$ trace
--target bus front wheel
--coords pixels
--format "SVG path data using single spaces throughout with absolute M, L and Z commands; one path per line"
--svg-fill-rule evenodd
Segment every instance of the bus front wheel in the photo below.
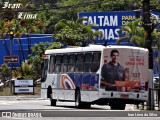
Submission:
M 76 90 L 75 95 L 75 105 L 77 108 L 81 108 L 81 103 L 82 105 L 81 99 L 80 90 Z
M 51 106 L 56 106 L 56 100 L 54 99 L 52 99 L 52 94 L 50 94 L 50 98 Z

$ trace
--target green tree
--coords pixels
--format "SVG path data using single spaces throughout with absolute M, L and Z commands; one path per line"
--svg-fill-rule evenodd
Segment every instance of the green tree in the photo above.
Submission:
M 10 69 L 7 65 L 8 64 L 2 64 L 2 66 L 0 68 L 0 79 L 3 81 L 1 82 L 5 82 L 7 79 L 10 79 L 10 74 L 11 70 Z
M 8 31 L 8 26 L 6 29 L 5 25 L 6 27 L 6 19 L 4 19 L 0 21 L 0 38 L 4 39 L 4 38 Z
M 41 70 L 41 64 L 43 63 L 43 59 L 42 57 L 46 49 L 57 49 L 62 47 L 61 43 L 57 42 L 41 42 L 38 44 L 34 44 L 34 46 L 30 49 L 32 49 L 32 53 L 35 55 L 29 55 L 29 57 L 28 62 L 31 67 L 30 68 L 30 74 L 31 78 L 35 80 L 41 77 L 42 73 L 41 75 L 42 71 Z
M 119 44 L 123 41 L 127 41 L 129 43 L 127 44 L 132 44 L 132 43 L 136 45 L 137 46 L 141 47 L 145 47 L 145 41 L 148 35 L 147 33 L 141 25 L 142 20 L 140 19 L 136 19 L 135 21 L 129 22 L 124 26 L 122 26 L 121 30 L 124 35 L 125 36 L 121 36 L 116 42 L 118 44 Z M 160 41 L 159 39 L 160 37 L 160 32 L 156 32 L 158 31 L 155 29 L 154 30 L 152 33 L 152 40 L 154 45 L 157 45 L 155 44 L 159 45 Z
M 144 47 L 145 43 L 145 39 L 146 37 L 144 33 L 146 32 L 144 31 L 143 27 L 140 26 L 141 22 L 141 19 L 137 19 L 137 20 L 130 22 L 129 21 L 126 25 L 121 27 L 121 31 L 119 32 L 123 32 L 121 33 L 125 35 L 121 37 L 116 41 L 117 44 L 121 44 L 119 43 L 125 40 L 127 40 L 128 44 L 134 43 L 135 45 L 139 46 Z
M 3 41 L 3 44 L 6 50 L 6 54 L 9 55 L 10 54 L 8 48 L 6 44 L 5 37 L 8 33 L 9 31 L 9 24 L 11 23 L 6 22 L 6 19 L 4 19 L 0 21 L 0 39 L 4 40 Z
M 15 39 L 16 37 L 17 39 L 19 48 L 21 52 L 20 54 L 19 52 L 20 61 L 22 61 L 21 58 L 21 54 L 22 52 L 22 56 L 24 62 L 25 60 L 24 54 L 21 42 L 21 39 L 20 39 L 23 35 L 27 35 L 28 39 L 27 38 L 28 42 L 28 51 L 29 55 L 31 53 L 30 50 L 31 45 L 30 44 L 30 40 L 29 42 L 30 38 L 29 37 L 31 33 L 44 33 L 45 29 L 45 27 L 43 23 L 44 22 L 42 22 L 38 20 L 20 20 L 14 19 L 10 20 L 12 21 L 8 20 L 5 22 L 0 23 L 2 24 L 1 27 L 0 25 L 1 29 L 2 36 L 7 35 L 3 33 L 10 33 L 8 32 L 13 31 Z M 22 68 L 24 66 L 21 66 L 22 77 L 25 74 Z
M 82 24 L 83 19 L 80 18 L 75 21 L 67 20 L 64 19 L 58 22 L 55 26 L 56 31 L 55 36 L 58 39 L 56 40 L 60 40 L 65 44 L 69 46 L 78 46 L 82 44 L 83 42 L 87 41 L 92 40 L 92 42 L 95 42 L 95 37 L 98 37 L 100 33 L 99 31 L 94 31 L 93 33 L 92 28 L 93 25 L 86 25 Z
M 32 72 L 31 69 L 31 65 L 26 62 L 22 62 L 22 73 L 23 73 L 21 77 L 24 78 L 32 78 L 31 73 Z

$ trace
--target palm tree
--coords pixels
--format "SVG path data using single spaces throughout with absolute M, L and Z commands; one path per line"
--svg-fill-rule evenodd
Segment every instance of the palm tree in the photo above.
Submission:
M 1 20 L 0 29 L 1 27 L 0 31 L 1 35 L 5 37 L 4 35 L 8 34 L 10 30 L 11 26 L 14 34 L 14 37 L 17 38 L 18 42 L 19 50 L 20 50 L 19 52 L 20 60 L 21 62 L 21 54 L 22 52 L 22 58 L 25 63 L 25 58 L 22 46 L 22 43 L 20 38 L 24 35 L 27 34 L 28 40 L 27 38 L 28 42 L 28 50 L 30 54 L 30 46 L 31 42 L 29 36 L 29 34 L 34 33 L 40 33 L 41 31 L 45 31 L 45 27 L 43 26 L 42 22 L 35 20 L 22 20 L 12 19 L 11 21 L 9 20 L 2 22 Z M 21 72 L 23 76 L 23 73 L 21 64 L 20 62 L 21 69 Z M 9 51 L 8 52 L 9 54 Z M 20 52 L 21 50 L 21 53 Z
M 134 43 L 135 45 L 144 47 L 145 43 L 144 44 L 145 40 L 145 36 L 146 37 L 144 33 L 144 29 L 140 26 L 139 25 L 141 22 L 141 20 L 139 19 L 136 20 L 131 22 L 129 22 L 124 26 L 122 26 L 121 30 L 124 35 L 124 36 L 119 38 L 116 42 L 118 44 L 119 44 L 123 41 L 127 41 L 129 43 L 127 44 L 131 44 Z
M 145 47 L 145 41 L 148 35 L 147 34 L 147 33 L 142 26 L 140 26 L 142 20 L 141 19 L 137 19 L 137 20 L 130 22 L 126 25 L 121 28 L 122 33 L 125 33 L 125 35 L 119 38 L 116 42 L 118 44 L 119 44 L 123 41 L 124 41 L 128 40 L 126 41 L 130 44 L 134 43 L 133 44 L 140 47 Z M 155 29 L 152 33 L 152 40 L 156 42 L 152 42 L 155 44 L 159 44 L 160 43 L 158 39 L 160 38 L 160 32 L 157 32 Z
M 17 38 L 17 42 L 18 42 L 19 49 L 20 51 L 19 51 L 20 61 L 21 61 L 21 53 L 22 53 L 22 60 L 25 61 L 25 57 L 24 57 L 24 51 L 23 51 L 22 43 L 21 43 L 21 39 L 20 39 L 25 34 L 25 29 L 23 29 L 23 27 L 21 27 L 19 20 L 16 19 L 12 19 L 12 23 L 14 28 L 14 37 Z M 20 52 L 22 52 L 20 53 Z
M 20 39 L 23 35 L 27 35 L 28 45 L 28 54 L 30 54 L 30 49 L 31 45 L 30 47 L 31 43 L 30 34 L 37 33 L 44 33 L 45 29 L 44 23 L 43 22 L 31 19 L 27 20 L 21 19 L 23 20 L 12 19 L 12 25 L 14 29 L 14 34 L 17 39 L 18 37 L 18 44 L 20 45 L 20 49 L 22 52 L 23 57 L 23 61 L 25 60 L 22 47 L 21 43 L 21 39 Z

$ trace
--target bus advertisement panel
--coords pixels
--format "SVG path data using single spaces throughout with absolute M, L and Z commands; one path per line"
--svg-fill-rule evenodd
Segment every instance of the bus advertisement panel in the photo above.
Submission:
M 148 50 L 146 49 L 140 48 L 142 49 L 128 49 L 124 47 L 123 47 L 115 49 L 116 48 L 108 48 L 104 50 L 103 59 L 102 71 L 101 72 L 102 78 L 102 82 L 101 87 L 106 87 L 104 88 L 108 91 L 113 91 L 132 92 L 145 92 L 145 84 L 147 84 L 148 80 Z M 102 85 L 104 85 L 103 83 L 105 82 L 105 86 Z

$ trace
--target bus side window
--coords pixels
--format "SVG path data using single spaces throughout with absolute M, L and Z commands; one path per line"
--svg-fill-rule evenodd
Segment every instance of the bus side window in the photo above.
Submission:
M 55 67 L 55 56 L 53 55 L 50 56 L 49 68 L 49 72 L 51 75 L 54 71 Z
M 68 71 L 67 66 L 68 68 L 68 54 L 64 54 L 62 60 L 63 58 L 62 62 L 61 71 L 62 73 L 66 73 Z
M 58 73 L 62 72 L 61 71 L 61 65 L 60 64 L 56 64 L 55 72 Z
M 68 67 L 68 72 L 74 72 L 75 70 L 75 64 L 69 64 Z
M 56 73 L 60 73 L 61 71 L 61 67 L 62 59 L 62 55 L 56 55 L 56 59 L 55 70 Z
M 92 53 L 86 53 L 84 56 L 84 72 L 90 72 L 90 67 L 92 60 Z
M 83 68 L 84 58 L 84 54 L 82 52 L 81 54 L 77 54 L 77 59 L 76 63 L 75 72 L 83 72 Z
M 68 70 L 68 72 L 74 72 L 75 70 L 76 56 L 76 54 L 70 54 L 69 57 Z
M 93 60 L 90 66 L 91 72 L 97 72 L 99 68 L 100 64 L 101 53 L 96 52 L 94 53 L 93 54 Z

